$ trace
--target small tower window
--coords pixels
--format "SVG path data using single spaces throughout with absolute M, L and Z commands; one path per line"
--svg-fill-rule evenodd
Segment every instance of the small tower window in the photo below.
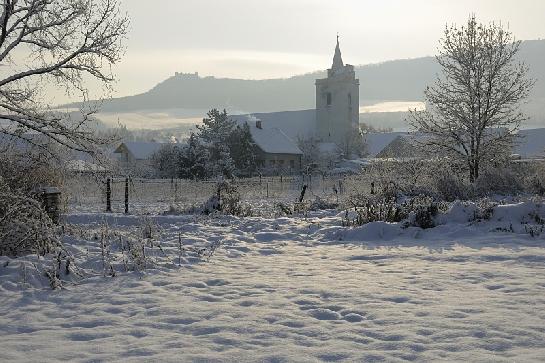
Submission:
M 327 94 L 326 92 L 326 105 L 329 106 L 332 104 L 332 95 L 329 91 Z
M 348 104 L 351 105 L 352 105 L 352 98 L 350 92 L 348 95 Z

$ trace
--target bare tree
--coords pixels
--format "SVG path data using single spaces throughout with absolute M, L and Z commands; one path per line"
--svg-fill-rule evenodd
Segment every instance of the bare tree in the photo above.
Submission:
M 361 157 L 366 154 L 366 150 L 367 146 L 362 131 L 358 129 L 359 130 L 353 130 L 346 133 L 338 146 L 339 152 L 343 157 L 347 159 L 351 159 L 354 157 Z
M 44 135 L 46 139 L 77 151 L 93 152 L 97 140 L 89 125 L 90 115 L 97 110 L 89 103 L 84 103 L 79 117 L 67 112 L 53 111 L 47 101 L 48 87 L 55 85 L 65 90 L 67 94 L 73 96 L 76 91 L 87 101 L 89 82 L 98 82 L 108 91 L 114 80 L 110 67 L 119 61 L 124 49 L 122 43 L 128 30 L 128 18 L 120 12 L 117 0 L 3 0 L 0 17 L 0 101 L 0 134 L 8 134 L 35 144 L 35 139 L 27 135 L 34 133 Z
M 535 82 L 527 77 L 528 68 L 524 63 L 517 61 L 516 57 L 520 44 L 509 31 L 494 23 L 486 25 L 477 23 L 475 16 L 470 16 L 467 25 L 459 28 L 454 25 L 446 28 L 443 39 L 440 41 L 439 54 L 436 58 L 442 69 L 434 85 L 426 89 L 427 110 L 419 112 L 415 110 L 410 112 L 409 123 L 415 131 L 423 132 L 427 136 L 422 143 L 428 147 L 435 153 L 443 153 L 465 164 L 469 174 L 469 180 L 473 183 L 479 176 L 479 170 L 485 164 L 509 152 L 521 123 L 527 119 L 520 109 L 520 105 L 528 96 Z

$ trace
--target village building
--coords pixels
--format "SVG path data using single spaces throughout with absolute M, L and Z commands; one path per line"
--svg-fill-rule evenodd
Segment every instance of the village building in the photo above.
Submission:
M 319 149 L 330 153 L 334 151 L 338 153 L 342 146 L 350 138 L 357 137 L 361 138 L 359 127 L 359 81 L 355 76 L 354 66 L 343 63 L 338 36 L 332 66 L 327 71 L 327 77 L 316 81 L 316 104 L 315 109 L 307 110 L 266 113 L 259 113 L 248 115 L 235 115 L 231 118 L 239 123 L 246 123 L 255 128 L 257 122 L 259 122 L 259 129 L 265 131 L 277 128 L 281 133 L 283 140 L 282 145 L 285 149 L 294 151 L 300 149 L 296 146 L 302 141 L 311 139 L 316 140 Z M 265 152 L 266 159 L 271 163 L 274 157 Z M 297 155 L 289 152 L 282 154 Z
M 320 155 L 319 162 L 322 167 L 331 170 L 340 165 L 343 160 L 353 159 L 354 154 L 347 154 L 345 145 L 355 139 L 360 140 L 365 149 L 362 153 L 368 158 L 404 159 L 424 157 L 415 144 L 416 135 L 405 132 L 375 132 L 362 135 L 359 126 L 359 81 L 356 77 L 354 66 L 343 62 L 338 36 L 332 62 L 327 72 L 327 77 L 315 80 L 315 109 L 234 115 L 229 117 L 240 125 L 247 123 L 257 148 L 256 157 L 261 172 L 272 174 L 292 174 L 301 172 L 303 155 L 301 146 L 310 140 L 314 143 Z M 124 142 L 115 149 L 114 154 L 122 168 L 144 174 L 151 168 L 151 156 L 165 144 L 153 142 Z M 543 144 L 545 137 L 544 129 L 522 130 L 518 134 L 522 136 L 514 147 L 512 152 L 524 159 L 544 158 L 545 148 Z M 177 73 L 176 76 L 191 79 L 198 78 L 198 74 Z
M 166 143 L 150 142 L 123 142 L 112 152 L 115 159 L 119 164 L 120 168 L 126 171 L 129 171 L 137 175 L 145 175 L 151 173 L 152 161 L 151 161 L 153 154 L 157 152 Z
M 252 138 L 258 148 L 256 158 L 261 169 L 266 172 L 280 174 L 291 174 L 300 172 L 302 164 L 302 157 L 303 153 L 297 145 L 281 130 L 275 127 L 264 129 L 260 120 L 257 120 L 254 124 L 249 125 Z

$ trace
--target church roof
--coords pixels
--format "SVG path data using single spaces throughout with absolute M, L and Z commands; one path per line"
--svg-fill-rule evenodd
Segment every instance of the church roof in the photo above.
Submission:
M 302 155 L 302 152 L 293 140 L 292 140 L 278 128 L 275 127 L 271 128 L 258 128 L 254 126 L 250 128 L 252 136 L 254 141 L 262 151 L 271 154 L 289 154 Z
M 337 40 L 334 57 L 333 60 L 332 68 L 330 69 L 335 70 L 342 69 L 344 66 L 340 49 L 339 42 L 339 36 L 337 36 Z
M 270 128 L 275 127 L 280 129 L 286 136 L 295 141 L 299 139 L 305 139 L 316 136 L 315 134 L 317 129 L 316 122 L 316 112 L 314 108 L 309 110 L 289 111 L 266 113 L 257 113 L 249 115 L 238 115 L 230 116 L 230 118 L 240 123 L 238 124 L 250 121 L 249 124 L 254 124 L 256 119 L 261 120 L 264 126 Z
M 274 123 L 272 122 L 266 116 L 264 119 L 259 116 L 264 115 L 271 115 L 269 114 L 257 114 L 253 115 L 238 115 L 230 117 L 239 124 L 247 123 L 248 124 L 254 141 L 261 150 L 267 153 L 274 154 L 290 154 L 301 155 L 302 152 L 297 145 L 296 141 L 288 135 Z M 261 127 L 257 127 L 257 122 L 260 122 Z

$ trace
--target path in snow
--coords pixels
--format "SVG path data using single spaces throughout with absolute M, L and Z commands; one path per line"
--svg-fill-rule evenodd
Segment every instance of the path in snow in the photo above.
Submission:
M 545 250 L 513 235 L 488 234 L 489 243 L 477 248 L 462 244 L 431 250 L 428 242 L 394 246 L 376 241 L 371 249 L 354 243 L 342 244 L 317 243 L 318 236 L 304 234 L 317 227 L 299 219 L 264 220 L 231 220 L 211 226 L 208 222 L 186 233 L 186 237 L 225 239 L 225 245 L 209 262 L 168 269 L 151 270 L 140 279 L 136 273 L 89 280 L 66 291 L 0 291 L 0 361 L 46 361 L 67 360 L 90 361 L 138 360 L 151 361 L 262 361 L 266 362 L 313 361 L 541 361 L 545 360 Z M 521 247 L 495 245 L 495 239 L 500 238 L 521 239 Z M 180 226 L 174 217 L 164 226 L 172 238 Z

